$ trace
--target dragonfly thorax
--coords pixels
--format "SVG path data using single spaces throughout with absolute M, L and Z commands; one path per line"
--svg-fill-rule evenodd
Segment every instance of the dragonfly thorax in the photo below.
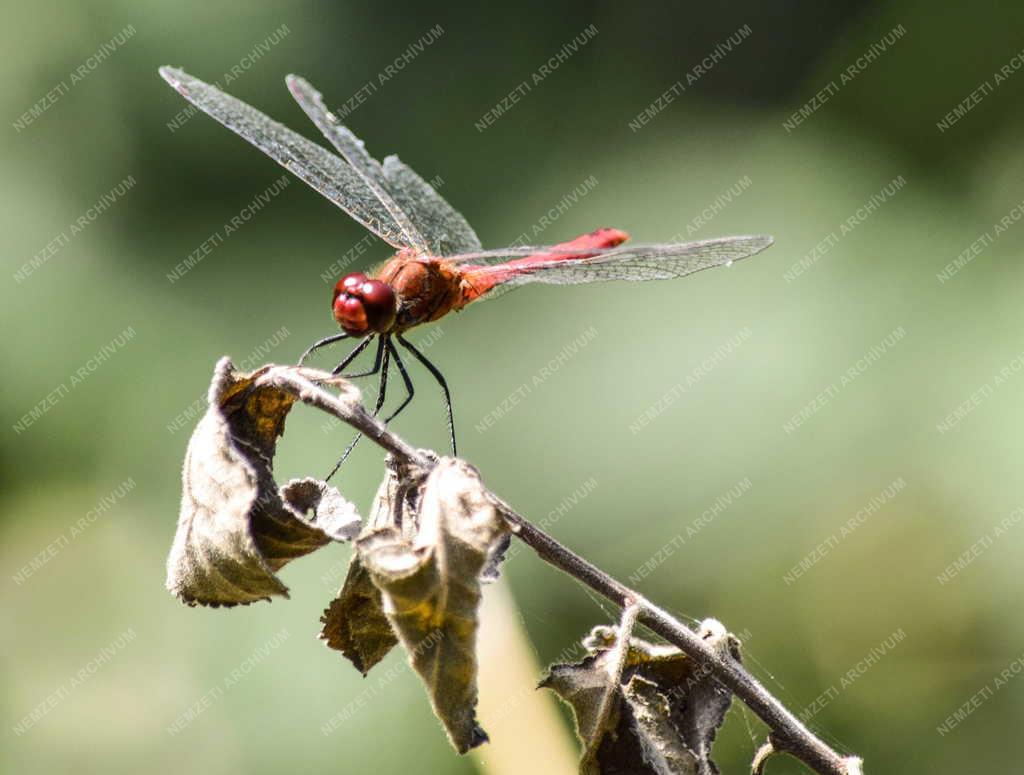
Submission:
M 397 298 L 397 315 L 393 328 L 400 332 L 420 324 L 433 321 L 462 306 L 463 298 L 461 276 L 440 260 L 411 257 L 406 252 L 400 252 L 386 263 L 377 274 L 378 280 L 390 286 Z

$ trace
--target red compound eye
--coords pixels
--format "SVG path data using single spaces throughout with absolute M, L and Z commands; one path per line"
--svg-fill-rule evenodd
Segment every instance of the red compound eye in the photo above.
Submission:
M 388 285 L 380 281 L 370 279 L 363 273 L 352 273 L 342 278 L 337 284 L 334 291 L 333 308 L 334 317 L 347 333 L 358 336 L 374 333 L 383 333 L 389 330 L 394 322 L 396 314 L 396 303 L 394 293 Z
M 336 285 L 336 293 L 346 293 L 355 294 L 360 286 L 368 280 L 367 276 L 362 273 L 352 273 L 343 277 Z
M 370 328 L 379 333 L 384 333 L 391 327 L 394 322 L 396 314 L 396 303 L 395 296 L 391 288 L 387 284 L 377 280 L 368 280 L 361 285 L 360 290 L 366 315 Z

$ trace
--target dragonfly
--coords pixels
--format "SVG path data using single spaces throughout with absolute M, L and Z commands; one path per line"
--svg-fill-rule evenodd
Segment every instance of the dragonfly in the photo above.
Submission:
M 392 154 L 380 162 L 367 153 L 365 146 L 325 105 L 321 94 L 301 76 L 287 75 L 286 84 L 293 97 L 338 154 L 289 129 L 253 107 L 176 68 L 164 66 L 158 72 L 184 98 L 266 154 L 397 251 L 372 276 L 358 271 L 344 275 L 333 288 L 331 308 L 341 332 L 319 339 L 303 353 L 298 365 L 319 349 L 343 340 L 359 340 L 352 350 L 331 372 L 346 378 L 380 376 L 373 415 L 379 415 L 385 403 L 389 370 L 393 362 L 402 380 L 406 397 L 382 422 L 390 423 L 411 403 L 415 390 L 399 346 L 425 367 L 441 388 L 446 408 L 448 434 L 453 456 L 457 453 L 451 393 L 442 372 L 405 336 L 412 328 L 435 321 L 474 302 L 499 296 L 504 291 L 529 283 L 568 285 L 616 280 L 641 281 L 678 278 L 755 255 L 774 243 L 768 235 L 734 236 L 697 241 L 624 245 L 629 235 L 622 230 L 604 227 L 562 243 L 548 246 L 517 246 L 485 250 L 470 224 L 430 184 Z M 360 373 L 344 372 L 374 341 L 377 345 L 372 367 Z M 326 479 L 334 475 L 361 437 L 357 435 Z

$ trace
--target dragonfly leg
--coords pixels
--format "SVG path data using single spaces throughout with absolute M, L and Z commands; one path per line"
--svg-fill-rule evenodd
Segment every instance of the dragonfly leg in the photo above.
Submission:
M 373 337 L 368 337 L 355 348 L 349 354 L 339 365 L 332 370 L 332 375 L 341 376 L 348 378 L 367 376 L 375 373 L 379 370 L 382 356 L 382 345 L 378 342 L 378 349 L 375 358 L 374 366 L 370 371 L 363 373 L 350 375 L 346 375 L 342 373 L 347 366 L 360 354 L 367 348 L 373 339 Z
M 443 390 L 446 405 L 448 426 L 451 446 L 453 456 L 457 456 L 457 452 L 454 427 L 453 414 L 450 392 L 446 382 L 440 371 L 410 342 L 399 334 L 395 336 L 399 343 L 412 353 L 430 372 Z
M 406 397 L 403 401 L 384 421 L 385 424 L 390 423 L 412 400 L 414 396 L 414 387 L 403 362 L 395 345 L 388 338 L 387 345 L 403 380 L 407 393 Z
M 332 335 L 324 338 L 311 345 L 302 355 L 299 360 L 297 365 L 302 366 L 305 360 L 315 351 L 323 347 L 344 339 L 351 338 L 349 334 L 343 332 L 341 333 Z
M 378 415 L 385 401 L 387 386 L 387 380 L 390 363 L 391 346 L 387 337 L 381 335 L 378 351 L 378 362 L 381 375 L 373 416 Z M 338 461 L 323 481 L 329 481 L 349 456 L 364 434 L 358 433 L 349 444 Z

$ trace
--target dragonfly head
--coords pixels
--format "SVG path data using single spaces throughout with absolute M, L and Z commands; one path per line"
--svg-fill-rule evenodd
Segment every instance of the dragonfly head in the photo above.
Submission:
M 396 297 L 392 289 L 386 283 L 370 278 L 361 273 L 352 273 L 341 278 L 335 286 L 332 305 L 334 317 L 344 331 L 352 336 L 364 336 L 374 333 L 386 333 L 394 323 L 397 311 Z

